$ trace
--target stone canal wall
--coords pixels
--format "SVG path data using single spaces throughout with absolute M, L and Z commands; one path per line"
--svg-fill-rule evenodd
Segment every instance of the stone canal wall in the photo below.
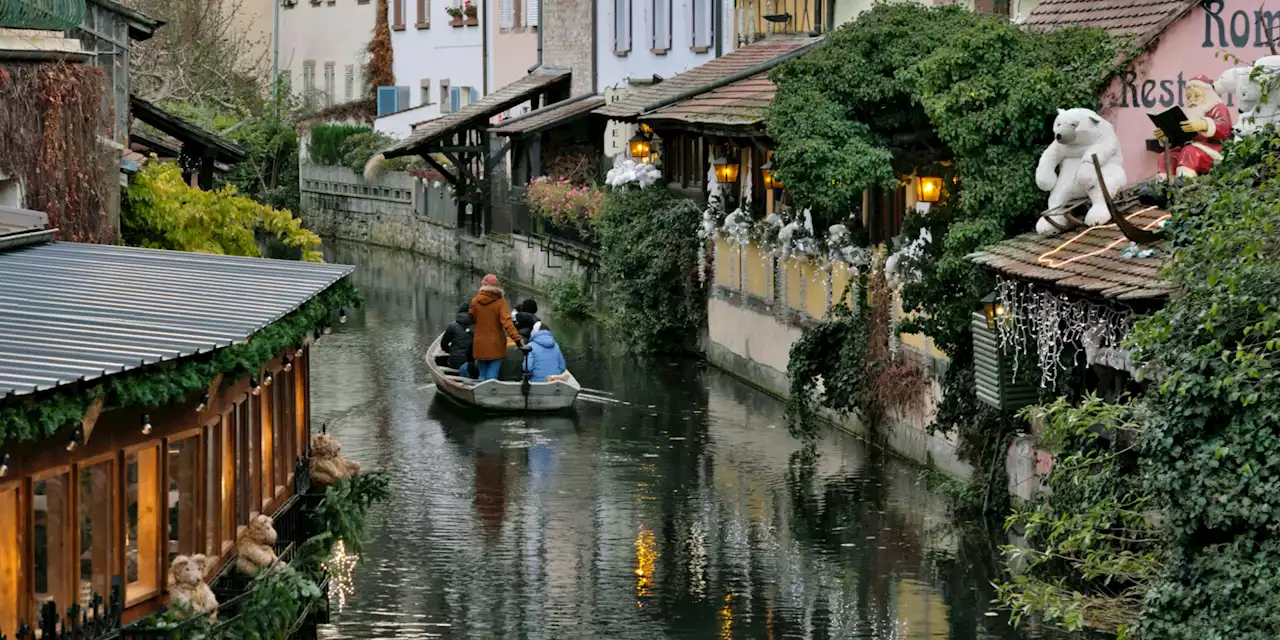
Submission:
M 594 278 L 596 256 L 574 245 L 549 237 L 493 233 L 477 238 L 458 228 L 453 200 L 446 188 L 403 172 L 385 172 L 371 184 L 348 168 L 305 164 L 301 168 L 301 217 L 305 226 L 321 236 L 413 251 L 480 272 L 492 272 L 541 292 L 553 281 L 573 274 Z
M 705 349 L 710 362 L 768 392 L 784 398 L 789 395 L 789 381 L 786 375 L 792 343 L 800 337 L 803 329 L 825 315 L 834 297 L 838 299 L 853 274 L 840 266 L 801 260 L 777 260 L 752 244 L 736 245 L 719 236 L 714 242 L 714 276 L 708 308 L 708 331 Z M 832 414 L 827 417 L 843 428 L 878 441 L 896 453 L 934 467 L 954 477 L 967 480 L 973 469 L 956 455 L 954 438 L 927 432 L 941 394 L 940 382 L 948 360 L 925 335 L 902 335 L 899 348 L 919 359 L 930 373 L 931 383 L 917 410 L 895 414 L 873 434 L 858 420 Z M 901 317 L 900 309 L 895 309 L 895 321 Z

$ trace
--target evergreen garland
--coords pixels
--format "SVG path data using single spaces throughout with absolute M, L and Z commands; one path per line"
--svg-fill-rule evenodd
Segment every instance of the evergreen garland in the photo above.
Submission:
M 198 356 L 171 363 L 164 363 L 116 376 L 72 390 L 55 391 L 50 395 L 33 398 L 24 397 L 0 402 L 0 445 L 10 441 L 28 441 L 51 437 L 60 430 L 81 421 L 88 409 L 97 399 L 105 396 L 105 405 L 111 409 L 137 406 L 154 407 L 186 400 L 190 395 L 205 391 L 219 374 L 234 377 L 257 373 L 262 364 L 276 357 L 287 348 L 299 346 L 308 334 L 343 308 L 359 306 L 361 300 L 355 288 L 345 277 L 288 315 L 254 334 L 246 343 L 228 347 L 204 356 Z

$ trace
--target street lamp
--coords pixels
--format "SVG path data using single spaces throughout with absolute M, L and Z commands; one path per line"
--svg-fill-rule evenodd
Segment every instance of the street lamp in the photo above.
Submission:
M 997 323 L 1005 320 L 1007 313 L 1002 303 L 998 300 L 995 291 L 982 298 L 981 302 L 988 329 L 993 331 L 997 329 Z
M 762 173 L 763 183 L 766 189 L 780 189 L 784 186 L 782 182 L 776 179 L 774 172 L 776 167 L 773 161 L 772 153 L 770 153 L 766 161 L 760 168 Z
M 738 178 L 739 164 L 728 160 L 725 156 L 718 156 L 713 160 L 717 181 L 721 183 L 736 183 Z
M 651 152 L 651 143 L 649 138 L 642 131 L 638 131 L 629 141 L 630 156 L 641 161 L 647 159 Z
M 937 176 L 926 176 L 922 175 L 917 177 L 917 200 L 920 202 L 931 203 L 935 203 L 939 201 L 943 190 L 943 181 L 941 177 Z

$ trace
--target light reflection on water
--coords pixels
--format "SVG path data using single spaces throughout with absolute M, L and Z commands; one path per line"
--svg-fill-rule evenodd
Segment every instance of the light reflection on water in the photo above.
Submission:
M 313 423 L 325 423 L 344 445 L 344 455 L 392 473 L 392 499 L 373 510 L 353 593 L 322 634 L 330 638 L 944 638 L 967 639 L 1018 638 L 1000 618 L 986 618 L 994 560 L 988 547 L 953 526 L 944 498 L 923 488 L 918 469 L 840 433 L 827 433 L 809 448 L 788 434 L 779 402 L 695 361 L 638 361 L 613 346 L 598 325 L 541 315 L 553 327 L 572 369 L 583 385 L 622 402 L 581 401 L 575 416 L 477 418 L 436 397 L 421 354 L 478 284 L 478 274 L 395 251 L 339 243 L 325 251 L 328 261 L 352 263 L 367 304 L 319 344 L 313 368 Z

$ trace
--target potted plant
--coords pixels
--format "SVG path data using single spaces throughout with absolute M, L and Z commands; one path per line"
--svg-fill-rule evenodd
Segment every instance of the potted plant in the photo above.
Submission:
M 465 0 L 462 8 L 463 13 L 467 20 L 467 24 L 473 26 L 478 25 L 478 10 L 477 5 L 472 2 L 472 0 Z
M 459 27 L 463 25 L 464 7 L 450 6 L 445 8 L 447 13 L 452 18 L 450 23 L 452 26 Z

